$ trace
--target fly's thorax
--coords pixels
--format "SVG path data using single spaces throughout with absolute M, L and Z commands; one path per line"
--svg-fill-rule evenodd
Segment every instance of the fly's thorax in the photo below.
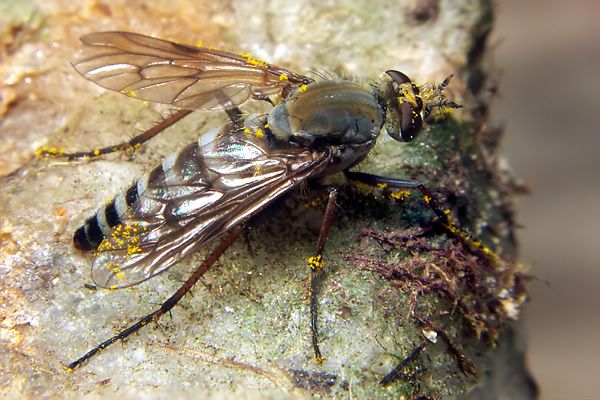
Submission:
M 383 125 L 383 112 L 376 98 L 370 90 L 354 82 L 341 80 L 330 80 L 315 83 L 302 87 L 293 93 L 284 101 L 272 109 L 268 116 L 268 125 L 275 139 L 307 146 L 331 146 L 349 144 L 360 144 L 376 140 Z

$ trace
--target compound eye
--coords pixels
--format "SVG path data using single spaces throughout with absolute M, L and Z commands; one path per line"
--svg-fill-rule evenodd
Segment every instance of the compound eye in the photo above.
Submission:
M 394 82 L 399 85 L 406 83 L 411 83 L 411 79 L 405 74 L 401 72 L 394 70 L 389 70 L 385 72 L 391 77 Z
M 412 141 L 418 134 L 421 131 L 423 124 L 421 116 L 415 111 L 413 105 L 407 102 L 405 102 L 400 104 L 401 121 L 400 132 L 401 137 L 403 141 L 408 142 Z

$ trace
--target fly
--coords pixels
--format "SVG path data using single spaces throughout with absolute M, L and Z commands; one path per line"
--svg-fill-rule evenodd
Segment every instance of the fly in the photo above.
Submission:
M 123 339 L 169 311 L 238 237 L 240 228 L 255 214 L 303 182 L 318 182 L 331 174 L 344 173 L 347 179 L 400 192 L 416 189 L 448 230 L 486 253 L 491 251 L 456 228 L 447 211 L 437 205 L 427 189 L 416 180 L 394 179 L 349 170 L 368 156 L 382 130 L 399 142 L 410 142 L 421 132 L 424 125 L 446 109 L 461 107 L 444 96 L 450 77 L 437 86 L 433 84 L 417 85 L 404 73 L 390 69 L 369 85 L 341 78 L 314 79 L 248 56 L 207 48 L 182 45 L 134 33 L 102 32 L 83 36 L 84 49 L 73 66 L 81 75 L 103 87 L 139 99 L 176 106 L 180 109 L 160 123 L 128 142 L 87 152 L 67 153 L 54 149 L 41 149 L 39 155 L 58 155 L 69 158 L 90 157 L 122 150 L 133 149 L 195 110 L 225 110 L 231 121 L 218 130 L 207 132 L 156 167 L 104 206 L 74 233 L 74 245 L 81 250 L 94 252 L 95 256 L 91 270 L 94 283 L 102 288 L 122 288 L 138 284 L 164 271 L 201 247 L 218 238 L 222 241 L 177 292 L 158 309 L 120 333 L 97 346 L 68 366 L 73 369 L 116 341 Z M 331 188 L 315 253 L 307 259 L 311 270 L 311 330 L 314 353 L 317 360 L 323 359 L 318 345 L 316 284 L 318 271 L 324 266 L 322 254 L 333 219 L 337 189 Z M 273 106 L 267 114 L 245 116 L 238 107 L 249 99 L 268 101 Z

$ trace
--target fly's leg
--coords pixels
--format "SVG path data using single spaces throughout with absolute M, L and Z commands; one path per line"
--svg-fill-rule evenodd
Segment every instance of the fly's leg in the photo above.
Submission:
M 118 144 L 92 150 L 68 153 L 61 149 L 54 147 L 43 146 L 36 150 L 36 155 L 38 158 L 45 157 L 57 157 L 66 158 L 70 160 L 84 158 L 92 158 L 111 153 L 123 151 L 132 151 L 138 148 L 142 144 L 148 141 L 160 133 L 188 115 L 194 110 L 178 110 L 147 130 L 128 141 L 124 142 Z M 237 128 L 243 126 L 242 111 L 237 107 L 232 107 L 225 110 L 228 116 Z
M 318 301 L 317 297 L 319 272 L 323 269 L 324 264 L 322 255 L 334 217 L 336 200 L 338 193 L 337 188 L 330 188 L 329 195 L 324 217 L 321 227 L 316 249 L 315 255 L 308 258 L 308 264 L 311 270 L 310 277 L 310 303 L 311 325 L 311 332 L 312 342 L 315 358 L 318 363 L 322 363 L 323 359 L 318 343 L 318 330 L 317 326 L 318 310 Z
M 63 150 L 52 147 L 43 146 L 36 151 L 36 156 L 40 158 L 49 156 L 66 158 L 71 160 L 81 158 L 91 158 L 106 154 L 123 151 L 131 151 L 137 149 L 140 145 L 149 140 L 191 113 L 193 110 L 178 110 L 157 124 L 153 126 L 144 132 L 134 137 L 129 141 L 106 147 L 95 149 L 88 151 L 84 151 L 68 153 Z
M 416 180 L 391 178 L 366 173 L 345 171 L 345 175 L 351 181 L 356 181 L 365 184 L 383 189 L 393 189 L 398 190 L 391 193 L 389 197 L 396 198 L 405 198 L 409 191 L 414 190 L 420 192 L 422 199 L 435 214 L 440 224 L 450 233 L 461 241 L 471 250 L 482 254 L 494 263 L 498 261 L 498 257 L 494 251 L 480 241 L 474 238 L 468 233 L 459 227 L 452 217 L 450 210 L 440 205 L 431 194 L 428 188 Z
M 162 304 L 160 308 L 147 315 L 131 326 L 109 339 L 98 345 L 81 357 L 68 365 L 68 371 L 71 371 L 98 353 L 119 340 L 123 340 L 153 321 L 157 321 L 161 316 L 169 312 L 179 301 L 209 269 L 239 236 L 239 229 L 236 229 L 227 235 L 219 245 L 204 261 L 173 295 Z
M 391 371 L 381 379 L 380 384 L 384 385 L 388 385 L 399 377 L 403 369 L 419 356 L 429 344 L 436 343 L 426 338 L 422 343 L 415 347 L 408 356 L 407 356 Z M 444 332 L 436 330 L 440 338 L 444 340 L 449 348 L 449 352 L 453 355 L 461 371 L 467 376 L 476 376 L 476 371 L 474 366 L 452 342 Z
M 428 340 L 424 340 L 419 346 L 415 347 L 411 353 L 406 357 L 391 371 L 383 377 L 379 383 L 382 385 L 387 385 L 394 381 L 400 374 L 404 368 L 416 358 L 419 357 L 418 356 L 430 342 Z
M 244 123 L 243 115 L 244 115 L 240 108 L 236 107 L 232 107 L 225 110 L 225 111 L 229 118 L 236 128 L 240 128 L 243 127 Z

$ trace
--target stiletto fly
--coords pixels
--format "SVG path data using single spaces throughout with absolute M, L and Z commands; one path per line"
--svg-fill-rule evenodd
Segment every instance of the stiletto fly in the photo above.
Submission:
M 95 252 L 91 277 L 98 287 L 121 288 L 135 285 L 165 271 L 180 260 L 217 238 L 223 239 L 189 279 L 158 309 L 70 364 L 68 369 L 73 369 L 116 341 L 121 340 L 168 312 L 237 238 L 240 228 L 255 214 L 303 182 L 319 182 L 331 174 L 344 173 L 348 180 L 399 191 L 417 190 L 445 227 L 456 230 L 447 212 L 437 205 L 426 188 L 417 181 L 382 177 L 349 170 L 367 157 L 382 130 L 397 141 L 410 142 L 421 132 L 424 125 L 447 109 L 460 106 L 444 96 L 450 77 L 437 86 L 431 83 L 418 86 L 404 73 L 390 69 L 370 84 L 340 78 L 311 78 L 248 56 L 207 48 L 182 45 L 138 34 L 122 32 L 101 32 L 81 37 L 84 47 L 73 67 L 84 77 L 103 87 L 137 99 L 173 105 L 180 109 L 157 125 L 128 142 L 86 152 L 68 153 L 54 149 L 41 148 L 40 155 L 57 155 L 70 158 L 91 157 L 122 150 L 133 149 L 195 110 L 225 110 L 231 121 L 221 128 L 204 134 L 159 165 L 103 207 L 74 233 L 74 244 L 78 249 Z M 317 273 L 323 266 L 322 254 L 333 219 L 337 190 L 331 188 L 315 253 L 307 259 L 311 270 L 311 330 L 315 358 L 321 359 L 317 331 Z M 267 101 L 273 106 L 267 114 L 245 116 L 238 106 L 249 100 Z

